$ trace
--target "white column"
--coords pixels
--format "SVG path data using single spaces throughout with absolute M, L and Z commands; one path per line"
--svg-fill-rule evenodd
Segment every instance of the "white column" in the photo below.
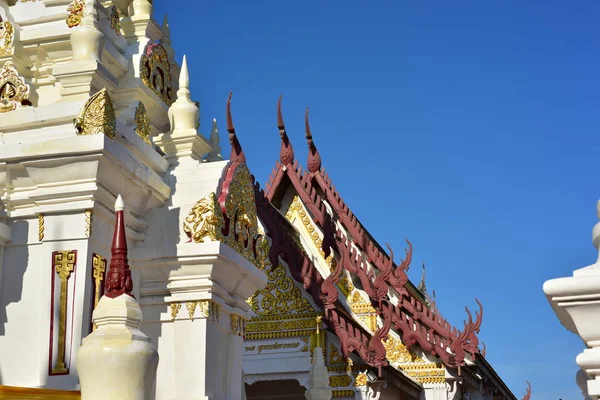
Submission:
M 600 398 L 600 325 L 597 320 L 600 313 L 600 264 L 597 260 L 594 264 L 574 271 L 572 277 L 555 279 L 545 282 L 543 288 L 554 310 L 562 324 L 569 330 L 582 338 L 587 347 L 576 358 L 577 364 L 588 374 L 587 389 L 590 398 L 596 400 Z M 594 246 L 599 249 L 600 241 L 600 223 L 596 223 L 592 233 Z M 598 206 L 598 216 L 600 219 L 600 200 Z M 579 375 L 578 380 L 583 379 Z

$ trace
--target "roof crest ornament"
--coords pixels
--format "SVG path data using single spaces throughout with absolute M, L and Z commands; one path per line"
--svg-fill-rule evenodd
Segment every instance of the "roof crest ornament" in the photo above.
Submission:
M 216 119 L 213 119 L 213 123 L 212 126 L 209 140 L 211 145 L 211 150 L 208 154 L 205 159 L 207 161 L 219 161 L 223 160 L 221 153 L 220 141 L 220 137 L 219 133 Z
M 528 386 L 527 391 L 526 389 L 526 394 L 524 395 L 523 400 L 529 400 L 531 396 L 532 391 L 531 390 L 531 385 L 528 380 L 526 382 Z
M 231 113 L 231 104 L 232 92 L 230 91 L 227 101 L 226 106 L 226 116 L 227 130 L 229 134 L 229 139 L 231 146 L 231 153 L 230 158 L 231 162 L 236 163 L 246 163 L 246 158 L 241 145 L 237 137 L 233 123 Z
M 312 134 L 310 129 L 309 118 L 309 109 L 307 106 L 305 114 L 305 134 L 307 142 L 309 148 L 308 161 L 308 168 L 311 173 L 315 173 L 321 169 L 321 158 L 320 154 L 313 141 Z
M 115 201 L 116 221 L 111 250 L 111 260 L 106 282 L 105 296 L 111 298 L 115 298 L 123 294 L 126 294 L 132 297 L 133 284 L 128 262 L 128 250 L 126 236 L 124 217 L 124 202 L 120 194 Z
M 291 143 L 289 140 L 285 127 L 281 109 L 282 96 L 281 94 L 278 101 L 277 110 L 277 122 L 280 135 L 282 141 L 280 151 L 280 162 L 284 165 L 292 164 L 294 161 L 294 151 Z
M 422 274 L 420 282 L 417 287 L 424 295 L 427 293 L 426 282 L 426 270 L 425 263 L 423 260 L 422 267 Z

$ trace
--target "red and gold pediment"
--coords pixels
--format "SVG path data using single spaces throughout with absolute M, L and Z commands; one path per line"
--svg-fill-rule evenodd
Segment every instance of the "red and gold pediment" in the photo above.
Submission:
M 146 86 L 148 87 L 157 95 L 169 106 L 175 101 L 176 95 L 170 71 L 171 67 L 170 61 L 167 53 L 163 46 L 158 43 L 149 43 L 146 47 L 140 61 L 140 77 Z

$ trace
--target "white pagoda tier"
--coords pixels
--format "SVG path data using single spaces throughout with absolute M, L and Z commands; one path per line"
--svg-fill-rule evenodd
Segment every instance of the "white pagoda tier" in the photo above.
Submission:
M 187 62 L 176 63 L 167 20 L 158 25 L 152 18 L 152 0 L 0 0 L 0 349 L 0 399 L 37 398 L 99 398 L 108 376 L 103 366 L 115 362 L 126 372 L 115 385 L 123 390 L 115 398 L 155 398 L 159 400 L 325 399 L 508 400 L 517 399 L 487 361 L 478 338 L 484 310 L 468 316 L 461 330 L 452 327 L 439 312 L 423 281 L 416 287 L 406 276 L 413 248 L 408 240 L 404 259 L 396 263 L 392 251 L 385 252 L 344 203 L 325 172 L 306 117 L 305 132 L 310 154 L 305 172 L 294 155 L 278 102 L 278 126 L 282 150 L 265 190 L 253 179 L 233 124 L 230 96 L 226 104 L 227 132 L 232 149 L 229 161 L 222 158 L 216 120 L 208 138 L 199 132 L 199 105 L 191 99 Z M 156 378 L 151 372 L 155 358 L 146 350 L 147 367 L 124 351 L 139 345 L 158 351 Z M 108 265 L 128 262 L 126 290 L 115 294 L 116 281 Z M 121 221 L 128 251 L 116 263 L 113 236 L 116 221 Z M 96 353 L 117 348 L 111 357 Z

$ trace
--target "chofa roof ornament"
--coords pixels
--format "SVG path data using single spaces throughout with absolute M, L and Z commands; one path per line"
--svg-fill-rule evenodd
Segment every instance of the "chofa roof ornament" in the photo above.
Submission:
M 292 164 L 294 161 L 294 151 L 291 143 L 289 140 L 285 127 L 281 109 L 282 96 L 281 94 L 278 101 L 277 112 L 277 122 L 280 135 L 282 141 L 280 151 L 280 162 L 284 165 Z
M 305 114 L 305 134 L 309 150 L 308 159 L 308 168 L 311 173 L 315 173 L 321 169 L 321 158 L 320 154 L 313 141 L 312 134 L 309 123 L 309 109 L 307 106 Z
M 227 130 L 229 134 L 229 138 L 231 146 L 231 153 L 230 158 L 231 162 L 236 163 L 246 163 L 246 158 L 241 145 L 236 135 L 235 130 L 232 119 L 231 112 L 231 104 L 232 92 L 230 91 L 227 101 L 226 106 L 226 116 Z

